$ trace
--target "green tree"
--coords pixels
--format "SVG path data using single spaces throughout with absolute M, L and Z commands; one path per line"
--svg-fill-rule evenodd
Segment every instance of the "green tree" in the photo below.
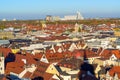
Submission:
M 78 28 L 78 32 L 81 32 L 82 31 L 80 27 Z

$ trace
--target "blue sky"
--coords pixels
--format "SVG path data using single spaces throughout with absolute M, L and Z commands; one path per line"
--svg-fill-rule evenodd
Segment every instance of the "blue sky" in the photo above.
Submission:
M 120 0 L 0 0 L 0 19 L 4 18 L 9 19 L 15 18 L 24 19 L 36 19 L 43 18 L 47 15 L 59 15 L 57 16 L 71 15 L 76 14 L 76 11 L 80 11 L 83 16 L 88 18 L 93 17 L 120 17 Z

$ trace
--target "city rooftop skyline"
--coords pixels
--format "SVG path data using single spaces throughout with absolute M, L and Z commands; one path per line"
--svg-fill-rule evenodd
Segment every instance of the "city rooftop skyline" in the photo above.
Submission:
M 15 19 L 13 18 L 20 19 L 36 19 L 45 18 L 46 15 L 50 15 L 63 17 L 65 15 L 75 15 L 77 11 L 80 11 L 83 17 L 88 18 L 116 18 L 120 18 L 120 9 L 119 11 L 120 5 L 120 1 L 118 0 L 87 0 L 0 0 L 0 19 L 5 19 L 3 18 L 10 19 Z

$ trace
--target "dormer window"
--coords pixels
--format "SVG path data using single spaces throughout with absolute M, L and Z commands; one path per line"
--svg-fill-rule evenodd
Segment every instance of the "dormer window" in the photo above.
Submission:
M 45 55 L 42 57 L 45 58 Z
M 111 57 L 111 60 L 114 60 L 114 57 Z

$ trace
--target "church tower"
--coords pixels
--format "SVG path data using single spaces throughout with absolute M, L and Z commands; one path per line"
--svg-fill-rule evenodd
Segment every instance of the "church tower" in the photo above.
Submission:
M 84 18 L 78 10 L 77 13 L 77 18 L 75 19 L 79 20 L 83 20 Z
M 4 63 L 5 59 L 2 52 L 0 52 L 0 75 L 4 74 L 4 70 L 5 68 L 4 69 L 5 65 Z

